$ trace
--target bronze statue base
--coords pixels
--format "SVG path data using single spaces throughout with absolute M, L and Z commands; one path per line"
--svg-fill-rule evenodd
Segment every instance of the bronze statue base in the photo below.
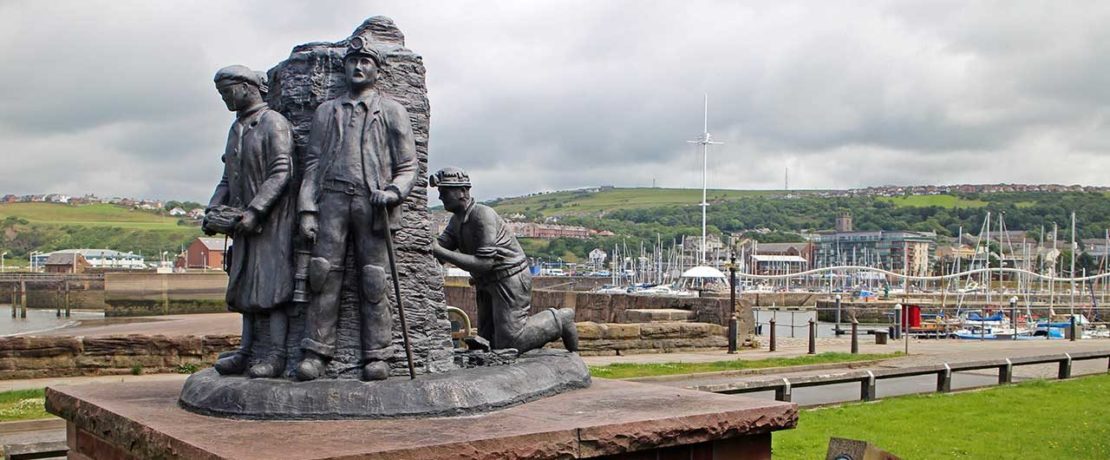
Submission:
M 496 410 L 575 389 L 589 387 L 590 379 L 588 369 L 577 354 L 556 350 L 539 350 L 522 355 L 510 364 L 461 369 L 450 372 L 420 375 L 415 379 L 395 376 L 383 381 L 367 382 L 350 379 L 324 379 L 304 382 L 282 379 L 248 379 L 241 376 L 222 376 L 212 369 L 206 369 L 188 378 L 181 393 L 180 404 L 185 409 L 206 415 L 250 419 L 285 420 L 364 419 L 466 415 Z

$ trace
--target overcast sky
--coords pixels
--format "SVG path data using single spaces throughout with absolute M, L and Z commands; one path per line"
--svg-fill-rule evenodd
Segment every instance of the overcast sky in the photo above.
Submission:
M 1110 185 L 1110 1 L 891 2 L 587 1 L 428 2 L 226 1 L 0 1 L 0 193 L 60 193 L 206 200 L 221 171 L 219 160 L 233 114 L 226 111 L 210 80 L 217 68 L 237 62 L 263 71 L 285 58 L 297 43 L 343 40 L 365 17 L 390 15 L 406 35 L 407 46 L 425 58 L 432 111 L 430 153 L 432 169 L 451 164 L 470 170 L 479 199 L 605 184 L 695 188 L 701 185 L 701 151 L 685 141 L 701 136 L 703 93 L 709 96 L 709 132 L 724 145 L 710 147 L 710 188 L 781 189 L 789 167 L 789 188 L 846 188 L 886 184 L 1013 183 Z

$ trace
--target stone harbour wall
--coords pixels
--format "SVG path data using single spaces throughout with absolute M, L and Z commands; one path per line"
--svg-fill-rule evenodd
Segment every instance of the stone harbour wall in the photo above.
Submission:
M 215 313 L 227 311 L 225 297 L 228 278 L 227 274 L 221 271 L 163 274 L 147 273 L 106 273 L 104 282 L 105 316 L 110 317 L 197 313 Z
M 584 356 L 605 356 L 631 354 L 680 352 L 722 348 L 727 347 L 727 328 L 715 324 L 682 322 L 660 323 L 622 324 L 579 322 L 577 326 L 580 342 L 580 354 Z M 562 348 L 561 343 L 552 343 L 549 347 Z
M 124 336 L 90 337 L 39 337 L 29 336 L 0 338 L 0 380 L 15 379 L 130 374 L 137 370 L 143 373 L 171 373 L 209 365 L 215 361 L 219 353 L 238 348 L 240 337 L 235 335 L 185 336 L 180 337 L 129 335 Z

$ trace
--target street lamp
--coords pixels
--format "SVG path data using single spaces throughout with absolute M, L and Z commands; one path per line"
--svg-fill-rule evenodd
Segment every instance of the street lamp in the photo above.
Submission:
M 4 257 L 10 252 L 6 251 L 2 251 L 4 252 L 0 252 L 0 273 L 6 272 L 6 268 L 4 262 Z

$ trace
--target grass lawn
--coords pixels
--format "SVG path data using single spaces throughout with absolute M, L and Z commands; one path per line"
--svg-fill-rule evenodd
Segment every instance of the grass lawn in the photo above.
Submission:
M 13 216 L 24 219 L 31 223 L 40 224 L 94 226 L 103 227 L 117 227 L 125 229 L 159 230 L 183 228 L 177 225 L 178 217 L 161 216 L 148 211 L 133 210 L 110 204 L 96 204 L 76 206 L 56 203 L 0 203 L 0 220 Z
M 840 437 L 869 441 L 878 447 L 901 457 L 914 459 L 965 458 L 984 459 L 1025 458 L 1110 459 L 1110 374 L 1063 381 L 1035 381 L 972 392 L 908 396 L 886 399 L 875 402 L 802 410 L 797 429 L 777 432 L 773 436 L 773 454 L 776 459 L 812 459 L 825 457 L 829 437 Z
M 979 200 L 968 200 L 950 195 L 911 195 L 913 196 L 895 197 L 881 197 L 880 200 L 890 202 L 899 207 L 926 207 L 935 206 L 945 208 L 978 208 L 986 206 L 988 202 Z
M 657 376 L 713 372 L 736 370 L 807 365 L 815 364 L 878 360 L 898 357 L 902 353 L 878 354 L 856 354 L 832 352 L 788 358 L 775 358 L 756 360 L 744 360 L 736 359 L 723 361 L 695 363 L 689 362 L 655 363 L 648 364 L 618 363 L 602 366 L 590 366 L 591 376 L 616 379 Z
M 44 393 L 44 389 L 29 389 L 27 390 L 17 390 L 4 392 L 0 393 L 0 422 L 48 418 L 53 416 L 46 412 L 44 406 L 45 400 Z

